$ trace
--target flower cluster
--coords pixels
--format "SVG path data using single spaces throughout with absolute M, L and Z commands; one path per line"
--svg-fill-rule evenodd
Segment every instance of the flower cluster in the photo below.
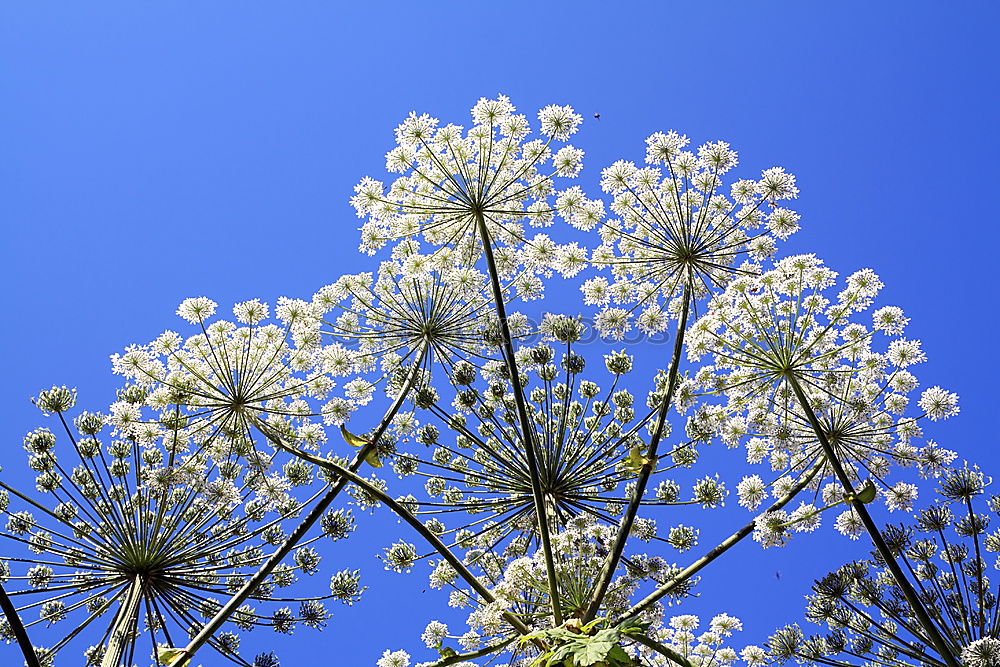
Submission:
M 596 266 L 610 268 L 612 281 L 600 276 L 586 281 L 582 288 L 586 303 L 603 307 L 597 319 L 605 333 L 620 338 L 632 325 L 632 315 L 641 309 L 635 324 L 646 333 L 665 329 L 671 316 L 679 310 L 676 301 L 685 290 L 693 296 L 707 295 L 727 285 L 735 276 L 757 273 L 754 263 L 774 254 L 777 239 L 784 239 L 798 229 L 798 215 L 775 202 L 796 197 L 795 177 L 776 167 L 764 171 L 759 180 L 738 180 L 726 191 L 721 178 L 737 163 L 737 154 L 724 142 L 705 143 L 694 152 L 684 150 L 690 139 L 673 131 L 651 135 L 647 140 L 646 168 L 621 160 L 603 171 L 601 187 L 615 198 L 610 208 L 619 218 L 602 221 L 578 188 L 562 194 L 560 212 L 577 228 L 590 229 L 598 225 L 602 243 L 591 255 Z
M 573 341 L 579 331 L 577 320 L 550 315 L 543 327 L 559 338 L 567 350 L 560 354 L 548 342 L 520 349 L 517 354 L 522 383 L 527 393 L 532 443 L 539 456 L 539 474 L 550 524 L 562 529 L 580 515 L 614 526 L 634 494 L 634 482 L 642 460 L 643 435 L 655 415 L 656 397 L 651 397 L 649 406 L 636 405 L 634 396 L 624 386 L 632 369 L 632 357 L 621 351 L 604 355 L 604 376 L 611 384 L 605 391 L 596 381 L 599 371 L 588 369 L 586 359 L 573 350 Z M 394 468 L 400 476 L 423 475 L 426 500 L 415 499 L 422 513 L 439 515 L 434 524 L 451 523 L 449 534 L 467 528 L 497 536 L 493 548 L 505 546 L 512 538 L 534 535 L 537 527 L 524 435 L 520 429 L 510 384 L 501 369 L 489 364 L 478 370 L 468 362 L 459 362 L 451 374 L 453 398 L 449 407 L 434 389 L 418 393 L 416 401 L 432 415 L 433 421 L 414 430 L 417 447 L 407 448 L 395 455 Z M 681 484 L 665 476 L 694 466 L 699 454 L 690 442 L 682 442 L 661 452 L 654 466 L 660 482 L 651 498 L 643 499 L 643 506 L 722 505 L 727 492 L 723 483 L 713 476 L 691 482 L 690 496 L 684 497 Z M 632 528 L 632 534 L 643 542 L 661 541 L 683 552 L 696 544 L 697 533 L 681 525 L 669 530 L 668 536 L 659 538 L 654 520 L 640 517 Z M 453 525 L 463 517 L 456 510 L 468 515 L 466 524 Z
M 578 272 L 587 256 L 575 243 L 557 247 L 544 233 L 529 239 L 524 224 L 545 228 L 554 222 L 554 179 L 575 177 L 582 167 L 583 152 L 568 145 L 555 149 L 556 143 L 564 141 L 576 131 L 582 119 L 569 107 L 551 105 L 539 111 L 540 137 L 529 141 L 530 124 L 503 95 L 494 100 L 481 99 L 472 110 L 473 126 L 468 130 L 454 124 L 439 126 L 439 120 L 413 112 L 396 130 L 397 146 L 386 155 L 386 170 L 402 174 L 389 186 L 367 177 L 356 186 L 352 202 L 359 216 L 368 219 L 361 229 L 361 249 L 371 255 L 388 242 L 420 239 L 451 254 L 455 264 L 473 265 L 485 246 L 499 244 L 488 251 L 498 257 L 498 264 L 517 276 L 518 292 L 532 292 L 542 286 L 534 275 L 557 269 L 568 275 Z
M 130 437 L 116 425 L 109 435 L 108 425 L 115 417 L 83 411 L 70 421 L 65 414 L 74 407 L 76 393 L 57 387 L 41 393 L 36 402 L 43 411 L 57 415 L 64 432 L 61 445 L 55 432 L 43 427 L 32 431 L 23 439 L 29 465 L 37 474 L 35 498 L 0 483 L 0 512 L 7 517 L 2 534 L 31 553 L 26 556 L 7 559 L 30 567 L 16 577 L 6 561 L 0 567 L 3 583 L 17 582 L 11 594 L 30 600 L 17 609 L 23 617 L 38 616 L 26 626 L 61 624 L 74 618 L 75 627 L 44 652 L 49 661 L 91 625 L 102 642 L 84 650 L 84 664 L 106 667 L 131 664 L 146 651 L 141 642 L 156 654 L 156 646 L 198 631 L 286 540 L 285 528 L 315 496 L 298 499 L 289 492 L 292 487 L 306 487 L 312 480 L 310 466 L 293 460 L 279 474 L 250 470 L 241 477 L 240 464 L 218 465 L 201 453 L 180 454 L 174 446 L 182 425 L 164 426 L 156 439 Z M 320 556 L 307 539 L 250 594 L 250 602 L 233 614 L 231 626 L 208 641 L 215 650 L 239 662 L 239 632 L 262 626 L 287 634 L 297 624 L 320 629 L 330 616 L 322 601 L 345 595 L 298 596 L 285 591 L 300 578 L 318 573 Z M 15 637 L 8 620 L 0 620 L 0 637 L 9 642 Z M 143 393 L 125 389 L 121 401 L 137 400 Z M 258 611 L 257 603 L 277 608 Z M 334 540 L 350 531 L 336 531 Z
M 382 262 L 377 278 L 369 274 L 346 275 L 316 293 L 311 303 L 322 322 L 321 332 L 331 341 L 319 353 L 324 367 L 328 372 L 342 375 L 353 372 L 360 376 L 344 384 L 344 396 L 337 404 L 343 420 L 352 410 L 369 403 L 380 382 L 390 394 L 400 389 L 401 378 L 407 377 L 407 365 L 420 368 L 416 385 L 425 386 L 430 382 L 435 367 L 441 365 L 447 373 L 460 360 L 474 360 L 481 364 L 492 358 L 491 333 L 495 328 L 495 317 L 489 297 L 484 294 L 485 277 L 473 268 L 443 265 L 444 254 L 426 255 L 413 254 L 400 261 Z
M 184 300 L 176 313 L 199 329 L 188 338 L 169 330 L 147 345 L 134 345 L 112 357 L 113 371 L 131 381 L 122 399 L 110 406 L 110 421 L 116 435 L 144 444 L 164 439 L 165 446 L 174 454 L 204 454 L 220 465 L 242 462 L 262 471 L 270 466 L 278 442 L 316 450 L 327 438 L 320 421 L 335 422 L 341 411 L 337 401 L 321 405 L 334 385 L 333 376 L 338 372 L 350 372 L 351 368 L 325 364 L 318 321 L 311 303 L 282 298 L 274 311 L 278 322 L 269 322 L 269 306 L 256 299 L 234 305 L 235 322 L 213 318 L 218 304 L 203 297 Z
M 989 498 L 988 513 L 977 507 L 989 481 L 977 468 L 963 467 L 944 474 L 938 488 L 938 503 L 920 511 L 912 523 L 888 527 L 883 533 L 897 559 L 905 564 L 921 599 L 956 661 L 969 667 L 991 667 L 1000 661 L 997 598 L 988 575 L 987 553 L 1000 553 L 1000 533 L 988 530 L 993 516 L 1000 516 L 1000 495 Z M 828 665 L 851 665 L 856 658 L 891 667 L 912 667 L 929 664 L 945 664 L 939 649 L 914 619 L 914 612 L 880 558 L 850 563 L 814 582 L 806 613 L 807 620 L 828 626 L 828 632 L 807 637 L 798 626 L 787 626 L 771 636 L 766 652 L 772 660 L 783 661 L 790 659 L 821 662 Z
M 882 488 L 882 496 L 889 510 L 908 510 L 916 499 L 917 487 L 905 481 L 890 485 L 885 480 L 893 465 L 917 467 L 922 476 L 939 476 L 956 454 L 924 439 L 920 420 L 948 418 L 958 412 L 956 396 L 937 387 L 926 389 L 916 402 L 910 396 L 919 385 L 909 368 L 925 359 L 919 342 L 902 336 L 907 320 L 899 308 L 889 306 L 873 311 L 869 325 L 859 322 L 859 314 L 871 308 L 882 282 L 868 269 L 852 274 L 836 297 L 828 295 L 838 276 L 810 254 L 782 259 L 762 275 L 740 277 L 710 303 L 710 312 L 698 320 L 688 333 L 688 357 L 697 362 L 707 355 L 713 363 L 702 367 L 682 390 L 681 410 L 691 407 L 699 393 L 724 394 L 725 405 L 700 405 L 689 420 L 689 431 L 718 435 L 732 447 L 745 443 L 748 463 L 768 462 L 775 476 L 768 482 L 759 475 L 746 476 L 738 486 L 740 504 L 755 511 L 770 494 L 777 498 L 805 476 L 827 506 L 843 500 L 843 486 L 837 481 L 824 485 L 838 463 L 853 481 L 872 480 Z M 806 531 L 816 527 L 820 516 L 814 503 L 803 503 L 794 513 L 777 512 L 759 521 L 758 539 L 766 544 L 781 544 L 788 538 L 787 526 Z M 837 519 L 837 529 L 855 538 L 862 528 L 850 509 Z M 889 339 L 879 352 L 877 336 Z M 827 454 L 823 441 L 828 442 L 835 460 Z
M 478 546 L 483 542 L 467 536 L 470 562 L 481 567 L 484 579 L 491 582 L 490 599 L 486 601 L 472 591 L 459 587 L 454 572 L 439 566 L 431 577 L 432 587 L 452 586 L 451 606 L 471 608 L 467 621 L 470 630 L 459 636 L 449 635 L 448 626 L 439 621 L 431 621 L 422 636 L 426 646 L 444 656 L 489 656 L 492 660 L 503 654 L 514 664 L 535 665 L 540 656 L 538 646 L 530 641 L 533 636 L 546 637 L 554 632 L 549 627 L 549 583 L 544 554 L 540 549 L 529 555 L 524 550 L 524 542 L 509 545 L 502 557 L 492 557 Z M 588 515 L 579 515 L 554 537 L 553 544 L 557 556 L 556 573 L 563 615 L 568 620 L 564 629 L 557 629 L 548 641 L 569 632 L 585 637 L 592 636 L 609 618 L 626 611 L 630 598 L 644 581 L 659 582 L 669 578 L 677 569 L 660 558 L 635 553 L 613 581 L 601 604 L 599 620 L 585 626 L 580 622 L 589 604 L 615 532 L 613 527 L 599 523 Z M 632 639 L 637 633 L 675 644 L 678 652 L 707 667 L 728 664 L 729 649 L 713 658 L 710 646 L 719 649 L 723 637 L 739 627 L 739 622 L 724 615 L 713 620 L 712 631 L 695 638 L 663 624 L 663 607 L 659 605 L 643 617 L 642 622 L 618 633 L 623 655 L 644 655 L 656 665 L 667 665 Z M 676 602 L 690 595 L 693 584 L 675 592 L 671 602 Z M 510 616 L 522 621 L 524 628 L 536 632 L 528 635 L 511 625 Z M 410 655 L 403 651 L 387 653 L 391 656 Z

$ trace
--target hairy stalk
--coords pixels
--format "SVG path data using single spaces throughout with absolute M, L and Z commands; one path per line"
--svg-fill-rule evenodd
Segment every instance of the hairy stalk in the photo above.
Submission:
M 670 593 L 720 556 L 751 534 L 755 527 L 755 519 L 752 520 L 672 578 L 622 614 L 612 624 L 617 624 L 630 619 L 643 612 L 663 597 Z M 778 511 L 790 502 L 812 481 L 822 468 L 824 462 L 819 462 L 810 469 L 788 492 L 769 507 L 764 512 Z
M 140 604 L 142 600 L 142 591 L 145 584 L 137 575 L 130 585 L 116 615 L 108 640 L 107 648 L 101 663 L 101 667 L 118 667 L 130 640 L 130 636 L 136 629 Z
M 518 420 L 523 436 L 526 459 L 531 480 L 532 494 L 539 528 L 540 540 L 545 561 L 554 627 L 563 624 L 555 564 L 552 550 L 548 522 L 535 449 L 534 429 L 528 416 L 526 402 L 517 367 L 503 297 L 503 293 L 494 257 L 490 238 L 482 211 L 477 211 L 475 215 L 489 275 L 503 342 L 503 353 L 506 358 L 508 374 L 511 382 Z
M 519 638 L 514 636 L 492 645 L 473 651 L 445 657 L 438 661 L 433 663 L 428 663 L 428 667 L 444 667 L 458 663 L 468 661 L 472 659 L 496 654 Z
M 2 585 L 0 585 L 0 608 L 6 617 L 12 631 L 25 658 L 27 667 L 40 667 L 39 661 L 14 605 L 4 590 Z
M 589 605 L 583 618 L 583 623 L 586 624 L 595 618 L 620 561 L 623 551 L 641 503 L 649 479 L 656 464 L 658 447 L 666 423 L 666 419 L 676 385 L 691 297 L 689 286 L 685 285 L 681 317 L 678 322 L 673 351 L 668 374 L 666 391 L 659 410 L 656 423 L 646 456 L 647 462 L 643 464 L 636 481 L 636 486 L 601 574 Z
M 305 535 L 342 491 L 348 482 L 342 475 L 320 499 L 279 548 L 197 634 L 184 649 L 184 654 L 190 658 L 206 643 L 210 640 L 215 633 L 280 563 Z M 366 445 L 360 449 L 347 468 L 352 472 L 357 472 L 361 467 L 387 429 L 414 385 L 427 351 L 427 344 L 423 343 L 418 350 L 413 366 L 396 398 L 385 414 Z
M 881 535 L 865 504 L 858 499 L 852 483 L 837 456 L 795 375 L 790 373 L 785 376 L 793 390 L 824 452 L 826 459 L 841 483 L 851 505 L 860 517 L 864 526 L 877 550 L 882 557 L 919 623 L 927 633 L 927 637 L 949 667 L 960 667 L 948 645 L 937 629 L 915 591 L 902 571 Z
M 680 654 L 666 646 L 650 638 L 643 635 L 629 636 L 638 643 L 642 644 L 666 657 L 674 663 L 683 667 L 696 667 L 692 662 Z

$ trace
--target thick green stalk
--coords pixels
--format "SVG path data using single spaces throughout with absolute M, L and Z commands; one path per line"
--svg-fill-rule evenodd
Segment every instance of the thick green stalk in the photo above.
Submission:
M 270 574 L 321 517 L 325 511 L 341 492 L 347 483 L 347 479 L 341 476 L 320 499 L 284 542 L 240 589 L 197 634 L 184 649 L 185 655 L 190 658 L 201 648 Z M 348 466 L 353 473 L 359 470 L 389 426 L 415 383 L 427 350 L 426 342 L 419 348 L 413 366 L 403 386 L 366 445 L 361 448 Z
M 528 416 L 526 402 L 517 367 L 504 302 L 503 293 L 483 212 L 476 211 L 476 220 L 489 275 L 502 338 L 503 352 L 507 362 L 507 368 L 512 386 L 518 420 L 523 436 L 526 459 L 530 477 L 534 507 L 538 521 L 540 540 L 545 561 L 551 607 L 554 626 L 563 624 L 557 577 L 552 549 L 547 516 L 535 448 L 534 428 Z
M 648 647 L 666 657 L 671 661 L 682 667 L 695 667 L 694 663 L 675 651 L 651 638 L 642 635 L 630 636 L 635 641 Z
M 13 632 L 26 661 L 27 667 L 40 667 L 39 661 L 14 605 L 4 590 L 2 585 L 0 585 L 0 607 L 6 617 L 12 632 Z
M 107 647 L 101 663 L 101 667 L 118 667 L 126 649 L 131 640 L 131 635 L 137 628 L 139 608 L 143 597 L 142 593 L 145 583 L 137 576 L 130 584 L 125 597 L 116 615 L 108 640 Z
M 901 570 L 877 526 L 868 511 L 866 505 L 857 498 L 853 485 L 827 437 L 826 433 L 810 405 L 808 399 L 794 374 L 789 373 L 785 376 L 797 398 L 824 452 L 827 461 L 830 465 L 844 489 L 850 504 L 860 517 L 865 528 L 908 603 L 918 622 L 927 633 L 927 637 L 941 655 L 942 659 L 951 667 L 960 667 L 948 645 L 936 627 L 909 581 Z
M 433 663 L 429 663 L 429 667 L 444 667 L 458 663 L 469 661 L 476 658 L 497 654 L 507 646 L 514 642 L 519 637 L 513 636 L 498 643 L 473 651 L 445 657 Z
M 618 617 L 612 624 L 616 625 L 641 613 L 695 575 L 701 570 L 752 533 L 756 523 L 755 519 L 749 522 L 708 552 L 658 588 Z M 790 502 L 811 482 L 822 468 L 823 463 L 821 461 L 811 468 L 788 492 L 769 507 L 765 512 L 773 512 L 781 509 Z
M 667 385 L 646 456 L 647 461 L 642 465 L 631 500 L 622 520 L 614 543 L 610 551 L 582 623 L 586 624 L 595 618 L 619 563 L 650 477 L 656 465 L 658 448 L 666 423 L 666 419 L 676 385 L 691 297 L 689 287 L 685 284 L 681 317 L 678 323 L 672 357 L 668 372 Z

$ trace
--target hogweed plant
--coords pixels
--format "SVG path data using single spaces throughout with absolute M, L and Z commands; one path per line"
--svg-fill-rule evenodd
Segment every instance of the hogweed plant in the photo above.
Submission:
M 734 439 L 754 428 L 771 437 L 753 439 L 748 460 L 755 461 L 770 455 L 773 470 L 802 471 L 820 466 L 812 481 L 819 485 L 828 474 L 837 480 L 826 496 L 841 494 L 851 508 L 837 520 L 844 533 L 866 530 L 929 637 L 944 654 L 944 641 L 893 557 L 855 484 L 864 474 L 870 485 L 883 484 L 889 509 L 908 509 L 916 498 L 917 487 L 904 483 L 888 486 L 884 480 L 893 461 L 921 465 L 925 472 L 936 475 L 955 455 L 931 444 L 919 449 L 910 441 L 921 433 L 916 419 L 926 416 L 936 420 L 957 414 L 957 396 L 936 387 L 924 391 L 919 402 L 922 413 L 916 417 L 898 417 L 907 407 L 917 380 L 905 369 L 925 358 L 918 342 L 900 337 L 907 320 L 899 308 L 887 307 L 874 312 L 870 329 L 856 320 L 857 314 L 869 309 L 883 283 L 867 268 L 850 276 L 834 301 L 823 293 L 835 283 L 836 275 L 810 254 L 780 260 L 771 271 L 733 283 L 723 296 L 712 300 L 712 311 L 697 323 L 689 354 L 696 358 L 710 352 L 715 363 L 699 372 L 698 382 L 713 391 L 725 393 L 730 403 L 723 409 L 704 408 L 694 419 L 706 421 L 706 428 L 735 412 L 746 414 L 727 421 L 724 428 Z M 769 546 L 788 538 L 788 526 L 814 528 L 820 513 L 806 503 L 791 516 L 783 512 L 762 517 L 756 538 Z M 765 491 L 756 479 L 741 481 L 744 503 Z M 882 355 L 872 351 L 870 344 L 876 332 L 895 337 Z
M 958 413 L 956 396 L 937 387 L 924 390 L 913 411 L 910 396 L 919 385 L 909 368 L 925 359 L 919 342 L 901 337 L 907 320 L 898 307 L 884 307 L 873 312 L 870 327 L 856 321 L 861 312 L 869 308 L 881 283 L 869 269 L 850 276 L 835 302 L 822 294 L 837 276 L 812 255 L 786 258 L 758 278 L 740 279 L 711 303 L 712 311 L 694 325 L 688 354 L 695 360 L 709 354 L 714 364 L 702 367 L 683 391 L 689 400 L 700 392 L 722 393 L 728 401 L 724 406 L 701 405 L 691 419 L 698 431 L 718 433 L 731 447 L 745 444 L 748 463 L 768 462 L 776 478 L 766 483 L 758 474 L 745 477 L 738 486 L 739 503 L 755 511 L 771 492 L 777 496 L 803 475 L 812 475 L 810 483 L 826 503 L 834 503 L 862 480 L 878 486 L 889 511 L 910 509 L 918 489 L 905 481 L 890 485 L 887 479 L 893 465 L 917 467 L 922 477 L 940 475 L 956 454 L 922 438 L 921 419 L 943 419 Z M 821 516 L 814 506 L 803 503 L 793 525 L 796 530 L 814 530 Z M 854 510 L 848 509 L 835 521 L 838 531 L 856 538 L 863 529 Z M 760 531 L 756 538 L 770 545 L 788 540 L 791 530 Z M 873 349 L 878 337 L 890 339 L 881 353 Z
M 581 287 L 586 303 L 602 307 L 595 319 L 599 328 L 609 336 L 620 337 L 634 324 L 647 333 L 663 330 L 691 298 L 707 296 L 721 289 L 736 276 L 757 272 L 753 264 L 775 254 L 778 241 L 797 231 L 799 217 L 794 211 L 777 207 L 778 201 L 797 197 L 795 178 L 778 166 L 764 171 L 759 181 L 741 179 L 726 187 L 722 177 L 738 163 L 737 153 L 725 142 L 706 143 L 695 152 L 683 150 L 691 141 L 685 136 L 672 131 L 655 133 L 647 139 L 646 168 L 621 160 L 602 171 L 601 188 L 613 197 L 611 211 L 620 217 L 608 219 L 592 214 L 593 207 L 578 188 L 563 195 L 561 212 L 573 226 L 586 230 L 598 228 L 602 244 L 592 251 L 591 261 L 598 269 L 609 269 L 613 281 L 601 276 L 587 280 Z
M 57 386 L 38 395 L 37 406 L 58 420 L 62 437 L 42 426 L 23 439 L 30 466 L 36 472 L 35 493 L 24 493 L 0 481 L 2 510 L 7 518 L 1 535 L 31 553 L 6 558 L 1 571 L 21 618 L 30 618 L 24 628 L 72 625 L 55 644 L 35 651 L 41 665 L 52 664 L 77 637 L 96 637 L 99 642 L 85 649 L 79 664 L 113 667 L 151 659 L 159 666 L 158 649 L 195 633 L 285 540 L 285 528 L 318 493 L 301 501 L 287 492 L 292 486 L 306 487 L 314 477 L 308 465 L 293 460 L 277 475 L 250 468 L 242 476 L 239 466 L 219 466 L 201 453 L 182 454 L 175 442 L 183 437 L 176 422 L 150 441 L 108 432 L 113 416 L 82 412 L 70 421 L 68 414 L 76 402 L 76 392 Z M 207 640 L 211 647 L 238 665 L 254 664 L 239 656 L 240 633 L 264 626 L 287 635 L 297 625 L 321 629 L 330 615 L 323 602 L 336 597 L 352 602 L 359 591 L 355 572 L 335 574 L 333 592 L 302 596 L 288 590 L 301 576 L 317 574 L 321 557 L 309 539 L 300 543 L 293 555 L 254 590 L 250 604 L 238 608 L 229 627 Z M 330 516 L 324 532 L 333 539 L 345 538 L 350 530 L 349 516 Z M 133 385 L 120 392 L 121 401 L 137 406 L 149 399 L 146 391 Z M 0 622 L 0 634 L 9 640 L 15 628 L 6 620 Z
M 509 664 L 521 667 L 724 666 L 767 663 L 776 656 L 839 665 L 862 659 L 888 666 L 936 654 L 933 664 L 994 665 L 996 599 L 986 591 L 980 552 L 993 548 L 980 515 L 933 514 L 976 548 L 976 567 L 956 543 L 907 542 L 906 529 L 878 528 L 868 506 L 880 496 L 890 511 L 910 512 L 924 479 L 943 476 L 943 490 L 965 473 L 948 471 L 956 454 L 924 437 L 924 424 L 957 414 L 957 396 L 936 386 L 921 392 L 910 367 L 925 358 L 918 342 L 902 335 L 908 320 L 895 306 L 871 310 L 882 282 L 869 269 L 855 273 L 836 291 L 836 274 L 810 254 L 775 260 L 780 242 L 799 229 L 800 215 L 784 205 L 799 194 L 794 175 L 777 166 L 737 179 L 738 154 L 721 140 L 695 147 L 679 132 L 656 132 L 647 139 L 644 166 L 620 159 L 602 171 L 598 197 L 568 183 L 582 172 L 583 151 L 565 143 L 583 121 L 569 106 L 547 105 L 532 123 L 503 96 L 476 102 L 468 128 L 413 113 L 400 124 L 385 160 L 392 182 L 363 178 L 350 201 L 362 221 L 359 250 L 379 263 L 368 272 L 332 277 L 308 300 L 280 299 L 274 311 L 257 299 L 236 305 L 233 322 L 216 316 L 217 304 L 204 297 L 184 300 L 177 312 L 192 328 L 116 354 L 112 367 L 127 383 L 105 417 L 83 414 L 70 429 L 68 391 L 45 392 L 38 402 L 61 421 L 79 463 L 63 464 L 48 430 L 28 436 L 41 499 L 3 483 L 8 538 L 37 553 L 39 561 L 1 597 L 4 638 L 18 641 L 32 667 L 99 626 L 87 663 L 108 667 L 145 659 L 144 633 L 154 665 L 183 667 L 206 645 L 241 665 L 276 667 L 273 653 L 245 661 L 232 628 L 325 624 L 324 599 L 359 597 L 358 573 L 344 569 L 326 590 L 283 598 L 275 590 L 316 569 L 321 549 L 313 530 L 340 539 L 353 530 L 353 514 L 331 505 L 346 491 L 350 503 L 397 516 L 405 532 L 377 556 L 385 569 L 405 573 L 426 565 L 431 589 L 447 592 L 451 609 L 422 633 L 432 666 Z M 721 612 L 704 627 L 696 615 L 665 613 L 693 596 L 712 565 L 745 539 L 771 548 L 816 528 L 831 509 L 839 531 L 856 538 L 866 531 L 876 545 L 875 560 L 847 568 L 842 602 L 824 601 L 841 639 L 807 640 L 787 629 L 782 640 L 737 651 L 729 645 L 742 623 Z M 752 516 L 716 545 L 702 548 L 696 511 L 723 506 L 731 489 Z M 714 442 L 746 449 L 746 463 L 771 468 L 730 479 L 704 467 L 701 450 Z M 536 302 L 557 275 L 579 289 L 582 300 L 542 312 Z M 29 638 L 40 626 L 72 617 L 83 619 L 50 648 L 33 651 Z M 673 336 L 670 346 L 613 347 L 632 331 Z M 377 667 L 409 666 L 410 651 L 387 649 Z M 877 630 L 864 629 L 857 595 L 882 616 Z M 918 482 L 889 479 L 894 468 L 914 468 Z M 466 629 L 452 633 L 445 621 L 462 612 Z M 944 549 L 948 569 L 931 562 L 933 549 Z M 847 636 L 852 632 L 876 634 L 882 645 Z M 7 504 L 25 502 L 45 523 Z M 589 342 L 585 314 L 602 340 Z
M 917 512 L 913 520 L 905 524 L 888 526 L 883 533 L 894 557 L 902 563 L 947 647 L 952 661 L 971 667 L 989 667 L 1000 663 L 1000 616 L 996 589 L 988 575 L 988 554 L 1000 553 L 1000 534 L 989 529 L 992 518 L 1000 514 L 1000 497 L 993 495 L 985 507 L 979 506 L 990 480 L 976 468 L 967 466 L 944 474 L 938 487 L 936 503 Z M 949 663 L 927 632 L 918 623 L 910 605 L 878 552 L 869 559 L 852 562 L 815 581 L 805 617 L 811 622 L 827 626 L 828 632 L 807 637 L 797 625 L 787 626 L 771 636 L 766 646 L 767 661 L 780 663 L 792 659 L 839 667 L 860 660 L 887 666 L 945 665 Z

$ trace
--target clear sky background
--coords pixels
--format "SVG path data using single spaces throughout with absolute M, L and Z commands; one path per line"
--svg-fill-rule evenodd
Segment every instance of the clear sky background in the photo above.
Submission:
M 572 104 L 588 119 L 572 143 L 588 151 L 581 183 L 594 192 L 600 169 L 619 158 L 642 160 L 644 138 L 656 130 L 678 129 L 698 143 L 723 138 L 740 151 L 740 177 L 778 163 L 798 175 L 803 230 L 782 247 L 785 252 L 816 252 L 842 274 L 870 265 L 887 283 L 882 302 L 904 307 L 931 360 L 918 370 L 924 385 L 942 384 L 962 395 L 962 415 L 932 431 L 938 441 L 1000 476 L 995 426 L 998 326 L 996 289 L 998 105 L 997 3 L 988 2 L 538 2 L 300 2 L 4 2 L 0 9 L 0 272 L 6 324 L 0 330 L 3 367 L 0 463 L 11 480 L 24 473 L 21 437 L 42 420 L 26 397 L 53 383 L 79 386 L 83 408 L 100 409 L 115 388 L 107 356 L 177 325 L 173 312 L 183 297 L 206 295 L 227 306 L 249 298 L 306 297 L 343 273 L 370 269 L 370 259 L 355 252 L 358 222 L 346 200 L 362 175 L 381 177 L 394 126 L 412 109 L 465 125 L 474 100 L 504 92 L 529 117 L 546 103 Z M 446 598 L 424 590 L 425 578 L 387 575 L 372 554 L 400 531 L 391 517 L 378 515 L 341 549 L 328 551 L 328 570 L 362 566 L 370 590 L 361 605 L 340 608 L 322 635 L 302 628 L 289 638 L 258 631 L 245 639 L 246 646 L 277 648 L 285 666 L 371 665 L 384 648 L 419 647 L 419 632 Z M 701 598 L 682 608 L 708 616 L 725 610 L 747 621 L 742 640 L 752 643 L 777 624 L 801 619 L 803 595 L 812 579 L 860 551 L 826 526 L 821 534 L 769 553 L 745 544 L 707 573 Z M 0 663 L 17 660 L 17 648 L 0 646 Z M 199 660 L 207 667 L 223 662 L 208 652 Z

